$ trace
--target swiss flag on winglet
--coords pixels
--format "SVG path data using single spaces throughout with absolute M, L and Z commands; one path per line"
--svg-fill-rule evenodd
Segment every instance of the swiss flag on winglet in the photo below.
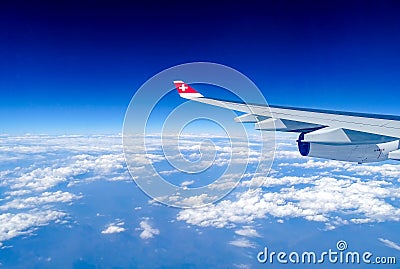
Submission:
M 203 96 L 190 86 L 184 82 L 182 81 L 174 81 L 174 83 L 181 97 L 188 99 L 195 98 L 203 97 Z

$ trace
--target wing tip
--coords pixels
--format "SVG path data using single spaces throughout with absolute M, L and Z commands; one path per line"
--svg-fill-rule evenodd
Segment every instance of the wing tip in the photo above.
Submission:
M 198 92 L 189 85 L 183 81 L 181 80 L 176 80 L 172 82 L 174 83 L 179 94 L 182 98 L 190 99 L 195 98 L 200 98 L 204 96 Z

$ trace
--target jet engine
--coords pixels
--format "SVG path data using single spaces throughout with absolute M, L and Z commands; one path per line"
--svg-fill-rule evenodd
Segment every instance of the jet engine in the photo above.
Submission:
M 312 137 L 314 141 L 322 141 L 320 142 L 314 142 L 311 140 L 307 140 L 307 134 L 308 133 L 301 133 L 297 142 L 299 151 L 302 156 L 314 157 L 328 159 L 361 163 L 384 161 L 390 158 L 395 159 L 388 155 L 391 152 L 397 152 L 399 148 L 399 140 L 380 143 L 361 143 L 339 140 L 326 141 L 326 136 L 325 138 L 321 132 L 321 137 L 318 137 L 318 130 L 317 133 L 309 136 L 308 137 Z M 315 133 L 313 131 L 309 134 Z

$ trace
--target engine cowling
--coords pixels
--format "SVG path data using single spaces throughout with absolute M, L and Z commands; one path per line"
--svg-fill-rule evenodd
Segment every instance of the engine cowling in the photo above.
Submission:
M 309 142 L 304 142 L 304 134 L 306 133 L 301 133 L 298 140 L 297 139 L 298 147 L 299 151 L 302 156 L 308 156 L 310 152 L 311 143 Z
M 399 140 L 384 143 L 372 144 L 329 144 L 310 142 L 305 142 L 304 137 L 305 133 L 301 133 L 297 142 L 299 151 L 302 156 L 314 157 L 334 160 L 354 162 L 362 163 L 383 161 L 388 159 L 389 152 L 399 149 Z

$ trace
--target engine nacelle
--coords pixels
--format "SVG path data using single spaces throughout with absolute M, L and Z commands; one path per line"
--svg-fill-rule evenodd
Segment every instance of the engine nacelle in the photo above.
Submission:
M 304 133 L 299 135 L 298 146 L 299 151 L 302 156 L 314 157 L 327 159 L 343 161 L 363 163 L 371 162 L 375 162 L 387 160 L 389 153 L 398 149 L 399 149 L 399 140 L 376 144 L 329 144 L 310 142 L 304 142 Z

